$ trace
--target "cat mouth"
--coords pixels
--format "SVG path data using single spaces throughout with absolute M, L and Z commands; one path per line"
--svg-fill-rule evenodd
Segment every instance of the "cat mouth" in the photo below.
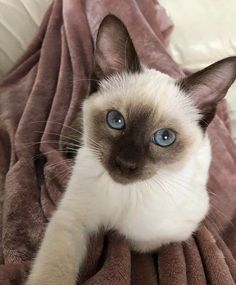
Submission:
M 109 173 L 112 179 L 116 182 L 122 184 L 129 184 L 142 180 L 140 176 L 141 175 L 135 174 L 130 174 L 124 173 L 120 171 L 108 170 Z
M 114 159 L 111 160 L 105 163 L 103 163 L 109 174 L 112 179 L 116 182 L 120 184 L 124 184 L 124 185 L 133 183 L 143 181 L 151 177 L 153 175 L 150 173 L 145 171 L 145 173 L 142 168 L 142 167 L 134 165 L 132 162 L 122 166 Z

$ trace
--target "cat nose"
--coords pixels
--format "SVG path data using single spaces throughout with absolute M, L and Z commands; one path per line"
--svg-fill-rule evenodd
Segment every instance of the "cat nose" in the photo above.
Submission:
M 130 161 L 118 156 L 115 159 L 115 166 L 121 170 L 123 172 L 129 173 L 135 171 L 137 168 L 137 163 L 134 161 Z

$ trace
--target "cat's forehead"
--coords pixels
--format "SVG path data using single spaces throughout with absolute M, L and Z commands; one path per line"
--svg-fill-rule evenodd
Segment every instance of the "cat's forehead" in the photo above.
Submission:
M 186 94 L 183 94 L 174 80 L 168 76 L 157 71 L 148 69 L 141 73 L 133 74 L 123 74 L 114 76 L 102 82 L 99 94 L 95 100 L 94 105 L 99 109 L 117 109 L 126 117 L 132 120 L 140 118 L 151 121 L 156 121 L 160 122 L 161 120 L 174 121 L 198 121 L 199 117 L 198 112 L 191 101 Z

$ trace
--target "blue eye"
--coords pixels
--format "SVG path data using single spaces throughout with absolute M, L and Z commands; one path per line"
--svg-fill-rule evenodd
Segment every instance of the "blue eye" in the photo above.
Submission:
M 108 125 L 109 125 L 109 127 L 113 129 L 120 130 L 125 128 L 125 122 L 124 118 L 120 112 L 113 110 L 111 112 L 110 110 L 107 114 L 106 120 Z
M 160 146 L 163 147 L 169 146 L 174 143 L 176 139 L 176 135 L 175 132 L 170 129 L 164 128 L 155 132 L 152 138 L 152 142 L 155 144 Z

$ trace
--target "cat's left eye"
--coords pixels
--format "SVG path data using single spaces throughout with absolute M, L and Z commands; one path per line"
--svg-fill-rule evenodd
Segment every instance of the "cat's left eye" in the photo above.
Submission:
M 107 115 L 106 120 L 109 127 L 113 129 L 120 130 L 125 128 L 125 120 L 121 113 L 115 110 L 112 110 L 107 113 Z
M 165 128 L 164 128 L 155 132 L 152 137 L 152 141 L 153 143 L 162 147 L 166 147 L 171 145 L 175 142 L 176 138 L 176 134 L 173 130 Z

